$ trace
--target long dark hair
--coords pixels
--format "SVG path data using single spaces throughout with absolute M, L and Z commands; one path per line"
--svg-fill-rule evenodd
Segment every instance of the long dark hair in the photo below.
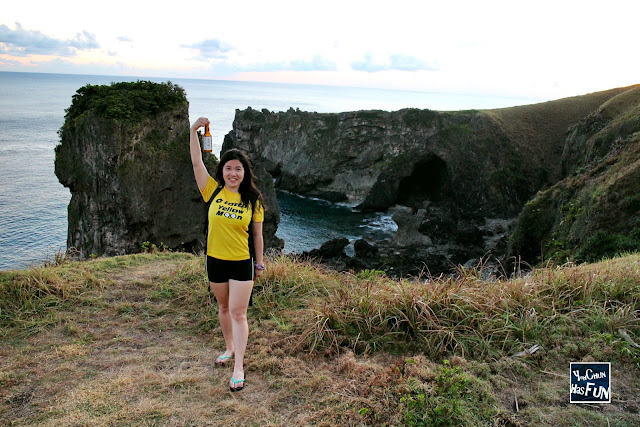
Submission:
M 243 166 L 244 172 L 244 176 L 239 188 L 242 203 L 246 209 L 251 204 L 255 210 L 257 205 L 256 202 L 259 201 L 260 205 L 265 209 L 263 202 L 262 194 L 255 184 L 254 179 L 254 174 L 249 160 L 245 153 L 238 149 L 233 148 L 224 152 L 216 169 L 215 178 L 219 185 L 224 185 L 223 171 L 225 164 L 231 160 L 239 160 Z

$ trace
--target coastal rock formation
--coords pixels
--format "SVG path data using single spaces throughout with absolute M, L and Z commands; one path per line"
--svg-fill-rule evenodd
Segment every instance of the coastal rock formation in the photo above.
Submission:
M 276 188 L 306 196 L 346 203 L 360 210 L 391 211 L 399 229 L 391 242 L 375 242 L 379 264 L 402 274 L 439 273 L 488 255 L 503 259 L 509 254 L 508 241 L 520 212 L 538 191 L 549 189 L 566 176 L 572 149 L 582 152 L 576 143 L 567 142 L 567 130 L 587 117 L 608 101 L 630 89 L 620 88 L 603 92 L 527 106 L 481 111 L 439 112 L 427 110 L 407 109 L 394 112 L 364 111 L 324 114 L 293 110 L 277 113 L 266 110 L 237 110 L 232 130 L 225 138 L 223 149 L 237 147 L 249 152 L 256 163 L 262 164 L 274 181 Z M 588 143 L 575 129 L 573 139 Z
M 56 148 L 55 173 L 62 184 L 70 189 L 72 195 L 68 210 L 68 247 L 77 249 L 85 256 L 114 255 L 139 252 L 145 242 L 161 247 L 191 251 L 201 251 L 204 236 L 205 206 L 194 180 L 188 147 L 189 131 L 188 103 L 182 89 L 169 83 L 138 82 L 134 83 L 115 83 L 110 86 L 86 86 L 78 90 L 66 115 L 65 122 L 60 131 L 61 142 Z M 271 181 L 266 179 L 265 200 L 272 224 L 265 225 L 266 246 L 279 242 L 275 234 L 278 218 L 277 204 Z M 204 160 L 212 175 L 217 164 L 215 156 L 207 155 Z

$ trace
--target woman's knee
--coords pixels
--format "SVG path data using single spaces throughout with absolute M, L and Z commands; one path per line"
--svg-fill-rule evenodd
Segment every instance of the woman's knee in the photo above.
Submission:
M 247 320 L 247 308 L 245 307 L 234 307 L 230 309 L 230 314 L 232 319 L 237 322 L 242 322 Z
M 218 302 L 218 310 L 221 315 L 228 315 L 230 310 L 229 307 L 228 303 L 222 303 Z

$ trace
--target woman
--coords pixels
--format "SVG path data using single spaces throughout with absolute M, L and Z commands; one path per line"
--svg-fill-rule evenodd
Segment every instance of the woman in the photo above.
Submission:
M 206 261 L 208 278 L 219 307 L 219 320 L 227 350 L 216 359 L 216 366 L 224 366 L 225 362 L 234 357 L 234 372 L 229 384 L 230 391 L 241 391 L 245 385 L 244 356 L 248 339 L 247 310 L 254 282 L 254 277 L 258 277 L 264 272 L 263 255 L 263 226 L 264 212 L 262 196 L 253 181 L 253 174 L 246 156 L 238 149 L 229 150 L 222 155 L 215 174 L 215 179 L 210 176 L 203 161 L 197 130 L 211 122 L 206 118 L 198 118 L 190 128 L 190 151 L 196 182 L 205 201 L 209 201 L 220 184 L 224 185 L 211 204 L 208 214 L 208 231 Z M 256 260 L 250 258 L 248 232 L 252 233 Z

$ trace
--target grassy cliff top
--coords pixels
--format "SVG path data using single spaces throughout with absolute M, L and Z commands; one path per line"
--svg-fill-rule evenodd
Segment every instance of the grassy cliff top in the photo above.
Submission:
M 623 93 L 637 89 L 640 85 L 618 88 L 550 101 L 542 103 L 483 111 L 495 120 L 510 138 L 514 142 L 520 144 L 525 150 L 547 157 L 545 164 L 550 165 L 556 163 L 562 152 L 569 127 L 595 111 L 610 100 Z
M 640 85 L 618 88 L 534 104 L 489 110 L 482 110 L 493 115 L 510 128 L 522 135 L 529 135 L 538 134 L 542 136 L 564 137 L 567 131 L 566 124 L 583 118 L 611 99 L 622 93 L 632 90 Z
M 71 121 L 91 110 L 98 116 L 119 121 L 136 123 L 146 117 L 153 116 L 163 111 L 170 111 L 178 107 L 188 105 L 184 89 L 170 82 L 164 83 L 156 83 L 148 81 L 139 81 L 135 82 L 119 82 L 108 85 L 93 85 L 89 84 L 80 88 L 72 98 L 72 104 L 66 111 L 65 121 Z
M 640 338 L 640 253 L 593 264 L 550 266 L 513 279 L 480 280 L 482 265 L 472 270 L 459 269 L 457 277 L 423 277 L 418 280 L 393 280 L 374 270 L 351 274 L 333 272 L 286 257 L 268 259 L 268 270 L 256 286 L 254 304 L 249 310 L 250 338 L 246 362 L 247 386 L 241 394 L 227 392 L 231 368 L 215 369 L 212 363 L 223 347 L 215 306 L 206 291 L 202 258 L 182 253 L 155 253 L 73 262 L 58 258 L 54 265 L 0 273 L 0 420 L 13 425 L 468 425 L 632 425 L 637 422 L 640 352 L 631 342 Z M 611 361 L 614 381 L 611 405 L 568 405 L 570 361 Z M 543 348 L 529 357 L 513 356 L 537 344 Z

